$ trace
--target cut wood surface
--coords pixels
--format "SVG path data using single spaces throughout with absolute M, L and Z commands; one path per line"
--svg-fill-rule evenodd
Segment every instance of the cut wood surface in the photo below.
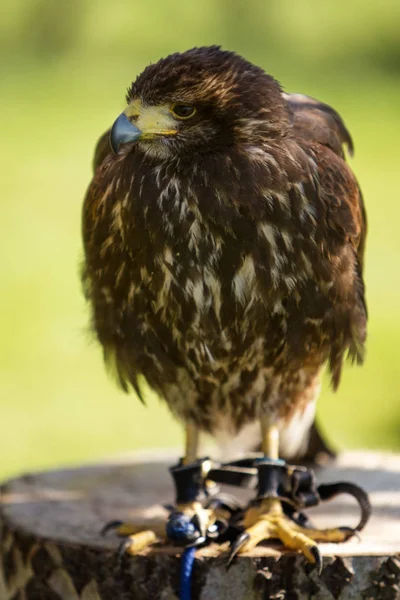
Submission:
M 166 518 L 167 513 L 162 504 L 173 502 L 173 488 L 168 468 L 178 460 L 170 452 L 130 458 L 126 460 L 22 476 L 2 484 L 0 500 L 0 600 L 176 600 L 179 596 L 179 553 L 176 548 L 159 547 L 140 557 L 124 557 L 120 563 L 115 554 L 121 540 L 112 533 L 103 538 L 99 532 L 103 525 L 113 519 L 141 522 L 146 530 L 155 521 Z M 318 483 L 348 480 L 358 484 L 369 492 L 374 514 L 359 538 L 340 545 L 320 544 L 325 566 L 321 575 L 300 556 L 282 550 L 280 546 L 260 546 L 249 555 L 240 556 L 228 572 L 225 567 L 226 556 L 217 557 L 213 546 L 198 551 L 193 577 L 192 600 L 207 600 L 315 599 L 400 599 L 400 456 L 380 453 L 355 452 L 343 454 L 333 463 L 317 471 Z M 345 496 L 308 511 L 316 525 L 322 527 L 356 525 L 359 513 L 355 501 Z

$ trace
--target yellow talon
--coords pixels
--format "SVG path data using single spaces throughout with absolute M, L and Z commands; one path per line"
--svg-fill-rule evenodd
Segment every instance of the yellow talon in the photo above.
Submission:
M 316 564 L 319 568 L 321 564 L 320 554 L 315 542 L 330 542 L 339 543 L 345 541 L 355 534 L 351 528 L 324 529 L 320 530 L 300 526 L 283 512 L 281 502 L 277 499 L 265 499 L 256 507 L 250 507 L 246 512 L 243 519 L 243 525 L 247 537 L 234 549 L 233 554 L 249 552 L 260 543 L 267 540 L 277 539 L 281 541 L 284 546 L 289 549 L 302 552 L 309 562 Z
M 150 530 L 145 530 L 147 531 L 142 531 L 133 535 L 128 536 L 124 545 L 125 552 L 131 555 L 135 555 L 141 552 L 149 546 L 159 541 L 159 539 L 154 532 Z
M 277 536 L 286 547 L 294 550 L 302 552 L 311 563 L 315 563 L 316 561 L 315 555 L 313 552 L 315 545 L 314 541 L 308 537 L 301 531 L 296 528 L 299 526 L 292 527 L 292 522 L 285 517 L 284 517 L 277 520 L 276 525 L 276 532 Z M 294 522 L 293 525 L 297 525 Z
M 165 523 L 163 519 L 156 519 L 146 522 L 147 526 L 152 528 L 143 530 L 143 523 L 112 521 L 105 526 L 102 531 L 104 536 L 111 530 L 120 537 L 124 538 L 119 550 L 120 555 L 126 552 L 132 555 L 138 554 L 149 546 L 161 541 L 165 538 Z
M 119 555 L 121 556 L 125 553 L 132 555 L 140 554 L 149 547 L 157 543 L 166 541 L 166 523 L 164 519 L 154 519 L 146 523 L 149 529 L 143 530 L 143 523 L 125 522 L 113 521 L 107 524 L 103 529 L 103 535 L 111 530 L 124 539 L 120 546 Z M 207 530 L 219 519 L 228 520 L 230 516 L 229 512 L 217 506 L 214 508 L 204 508 L 200 502 L 195 501 L 184 504 L 178 504 L 175 509 L 176 513 L 181 513 L 185 515 L 190 519 L 196 519 L 201 535 L 206 535 Z

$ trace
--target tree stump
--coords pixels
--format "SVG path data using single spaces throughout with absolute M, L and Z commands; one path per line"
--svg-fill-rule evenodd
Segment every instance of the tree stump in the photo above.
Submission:
M 174 548 L 156 547 L 143 556 L 117 558 L 116 552 L 120 539 L 112 533 L 103 538 L 100 533 L 102 526 L 112 519 L 141 520 L 145 529 L 153 522 L 165 518 L 166 512 L 161 504 L 173 502 L 173 490 L 168 468 L 177 461 L 171 456 L 94 465 L 86 467 L 25 475 L 2 485 L 0 499 L 0 600 L 176 600 L 179 596 L 179 552 Z M 331 599 L 400 599 L 400 456 L 370 453 L 346 453 L 332 464 L 319 470 L 317 476 L 319 483 L 347 480 L 357 483 L 369 492 L 373 507 L 373 517 L 359 540 L 355 539 L 341 545 L 320 545 L 325 564 L 321 575 L 300 556 L 270 545 L 259 547 L 249 555 L 240 556 L 230 569 L 226 570 L 224 557 L 216 557 L 212 546 L 198 551 L 193 574 L 192 587 L 192 600 Z M 356 525 L 358 510 L 353 500 L 344 496 L 308 512 L 318 526 Z

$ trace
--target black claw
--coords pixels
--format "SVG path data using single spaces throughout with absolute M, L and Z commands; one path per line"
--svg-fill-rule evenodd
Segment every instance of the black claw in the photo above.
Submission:
M 127 550 L 127 549 L 131 547 L 133 543 L 131 539 L 127 538 L 128 539 L 123 540 L 120 544 L 117 551 L 117 555 L 118 563 L 121 564 Z
M 101 529 L 100 534 L 101 536 L 105 536 L 108 532 L 114 529 L 116 529 L 122 525 L 123 525 L 123 521 L 119 520 L 114 520 L 109 522 Z
M 202 536 L 201 536 L 198 538 L 192 543 L 186 546 L 186 548 L 197 548 L 201 546 L 206 543 L 207 539 L 206 537 Z
M 361 536 L 359 532 L 359 531 L 355 530 L 357 529 L 353 530 L 352 538 L 353 537 L 358 541 L 356 542 L 361 542 Z M 346 538 L 349 539 L 351 538 Z
M 191 521 L 194 526 L 199 533 L 201 533 L 202 525 L 201 527 L 201 522 L 198 514 L 196 513 L 195 513 L 192 518 Z
M 246 532 L 244 532 L 238 536 L 231 546 L 231 550 L 227 561 L 226 567 L 228 568 L 231 566 L 232 562 L 242 546 L 250 539 L 250 535 Z
M 350 538 L 355 537 L 358 539 L 360 539 L 359 531 L 357 529 L 343 526 L 339 528 L 340 531 L 346 534 L 345 542 L 346 541 L 350 539 Z
M 310 547 L 310 551 L 313 556 L 315 561 L 315 565 L 319 576 L 320 574 L 321 576 L 323 566 L 323 562 L 321 554 L 319 548 L 316 546 Z

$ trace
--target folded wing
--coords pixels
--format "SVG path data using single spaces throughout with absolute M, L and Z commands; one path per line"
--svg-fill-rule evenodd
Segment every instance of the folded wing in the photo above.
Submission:
M 336 110 L 330 106 L 316 99 L 306 95 L 295 93 L 293 94 L 283 93 L 283 96 L 288 103 L 291 110 L 292 122 L 294 128 L 297 134 L 307 140 L 317 142 L 328 147 L 341 157 L 344 158 L 344 147 L 345 145 L 350 156 L 353 156 L 354 148 L 352 138 L 343 120 Z

